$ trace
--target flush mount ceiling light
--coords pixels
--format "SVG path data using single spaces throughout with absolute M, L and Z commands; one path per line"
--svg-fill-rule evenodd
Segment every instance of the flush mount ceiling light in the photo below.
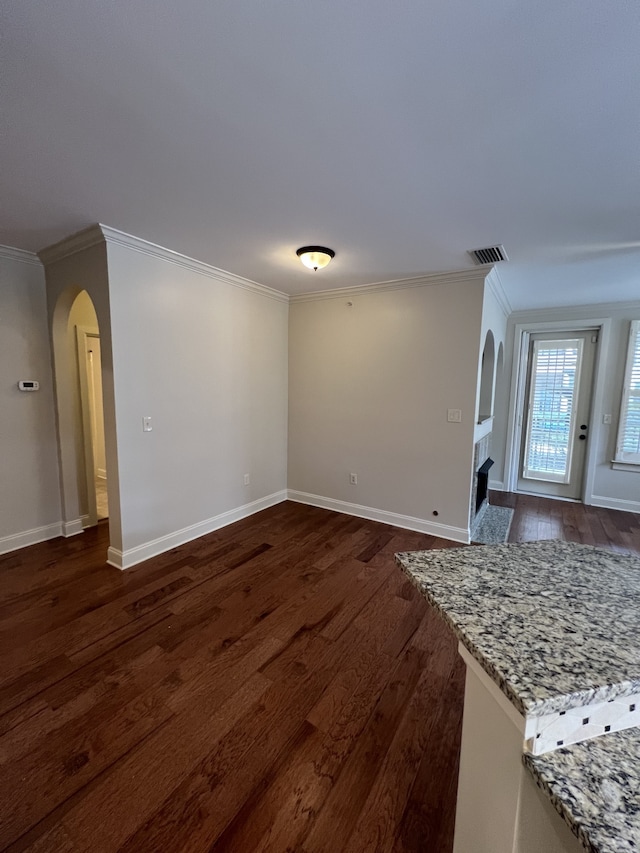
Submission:
M 331 260 L 335 255 L 334 251 L 328 248 L 320 246 L 306 246 L 298 249 L 296 253 L 305 266 L 316 271 L 328 265 Z

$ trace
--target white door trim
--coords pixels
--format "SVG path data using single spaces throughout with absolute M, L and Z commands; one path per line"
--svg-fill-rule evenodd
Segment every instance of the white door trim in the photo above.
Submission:
M 551 332 L 568 333 L 583 330 L 593 330 L 599 332 L 599 340 L 594 367 L 593 389 L 591 402 L 589 435 L 585 459 L 585 467 L 581 499 L 584 504 L 592 504 L 601 420 L 600 414 L 603 410 L 603 401 L 606 364 L 612 322 L 610 318 L 586 318 L 582 319 L 519 323 L 514 326 L 513 356 L 505 460 L 505 488 L 509 491 L 517 491 L 517 485 L 522 433 L 520 424 L 523 413 L 530 335 L 537 333 Z
M 87 371 L 85 347 L 88 338 L 99 338 L 99 329 L 92 327 L 76 326 L 76 335 L 80 388 L 80 396 L 82 423 L 82 431 L 87 492 L 87 515 L 83 526 L 93 526 L 97 524 L 97 506 L 96 497 L 92 426 L 89 399 L 89 384 Z

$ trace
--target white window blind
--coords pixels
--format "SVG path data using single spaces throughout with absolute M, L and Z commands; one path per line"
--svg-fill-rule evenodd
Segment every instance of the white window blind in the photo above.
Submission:
M 640 319 L 631 322 L 628 352 L 623 389 L 621 410 L 615 461 L 640 464 Z
M 565 483 L 569 482 L 575 429 L 574 414 L 574 399 L 577 391 L 582 353 L 582 339 L 555 341 L 535 341 L 534 345 L 523 474 L 525 478 Z

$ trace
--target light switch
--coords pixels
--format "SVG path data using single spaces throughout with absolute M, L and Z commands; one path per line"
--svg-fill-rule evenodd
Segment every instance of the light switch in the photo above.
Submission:
M 612 415 L 610 414 L 604 414 L 603 417 L 603 423 L 606 424 L 611 424 L 612 422 Z
M 148 416 L 147 417 L 143 417 L 143 430 L 144 432 L 148 432 L 152 431 L 152 425 L 151 418 L 152 417 Z
M 448 409 L 447 418 L 448 422 L 453 423 L 461 423 L 462 419 L 462 413 L 460 409 Z

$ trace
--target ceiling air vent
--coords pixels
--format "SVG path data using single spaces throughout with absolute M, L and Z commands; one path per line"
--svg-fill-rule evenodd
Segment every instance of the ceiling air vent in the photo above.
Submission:
M 477 265 L 486 265 L 508 260 L 503 245 L 496 246 L 472 250 L 471 249 L 468 253 Z

